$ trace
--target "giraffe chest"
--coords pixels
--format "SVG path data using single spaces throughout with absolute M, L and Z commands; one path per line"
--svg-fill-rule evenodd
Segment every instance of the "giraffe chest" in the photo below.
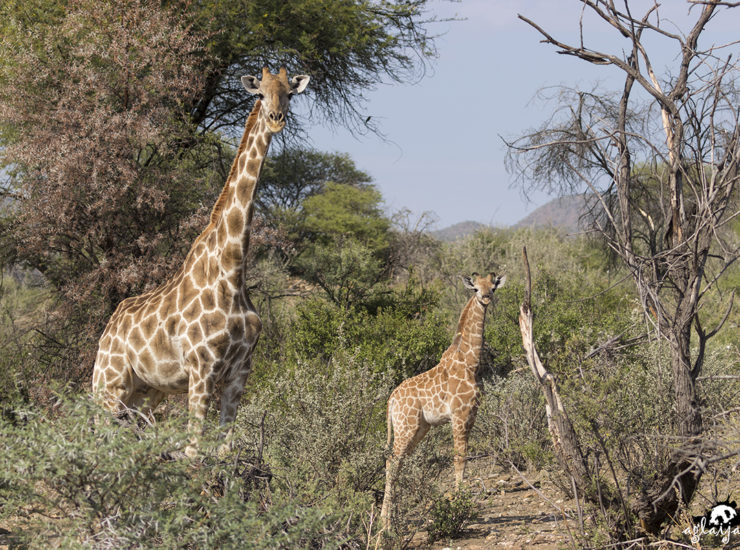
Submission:
M 422 414 L 425 421 L 432 426 L 437 426 L 449 422 L 452 416 L 449 403 L 442 401 L 435 403 L 432 400 L 422 407 Z
M 437 368 L 429 371 L 407 381 L 408 385 L 406 389 L 407 395 L 414 396 L 424 419 L 428 424 L 435 426 L 446 423 L 456 416 L 464 416 L 477 408 L 479 393 L 479 388 L 474 377 L 464 369 L 449 369 Z
M 214 302 L 222 306 L 204 312 L 198 319 L 184 318 L 180 336 L 183 342 L 186 361 L 190 354 L 196 353 L 204 359 L 223 364 L 227 366 L 235 362 L 243 361 L 245 355 L 253 349 L 261 332 L 261 320 L 248 298 L 242 295 L 230 296 L 216 296 Z

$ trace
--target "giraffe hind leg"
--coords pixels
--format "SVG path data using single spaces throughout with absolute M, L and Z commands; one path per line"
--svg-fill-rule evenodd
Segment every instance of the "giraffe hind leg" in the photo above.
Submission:
M 393 492 L 395 488 L 397 475 L 401 465 L 402 460 L 393 455 L 386 460 L 386 477 L 383 501 L 381 511 L 381 518 L 383 525 L 383 530 L 387 532 L 391 531 L 393 522 L 392 519 L 392 514 L 395 503 Z
M 137 388 L 130 400 L 129 408 L 134 409 L 140 413 L 139 418 L 136 418 L 140 425 L 143 422 L 150 424 L 154 422 L 153 411 L 166 396 L 166 394 L 152 387 L 145 386 Z
M 407 427 L 400 436 L 395 434 L 393 445 L 393 456 L 407 456 L 411 455 L 417 446 L 425 436 L 431 427 L 420 415 L 414 425 Z
M 395 506 L 396 488 L 398 477 L 404 458 L 410 455 L 429 430 L 430 426 L 419 413 L 416 417 L 408 418 L 406 425 L 396 425 L 401 423 L 394 420 L 393 425 L 394 430 L 393 445 L 393 452 L 386 462 L 386 484 L 381 516 L 385 530 L 389 531 L 392 529 Z
M 126 367 L 115 369 L 115 365 L 110 364 L 103 368 L 99 368 L 96 363 L 95 369 L 93 393 L 97 402 L 102 406 L 111 412 L 113 416 L 119 419 L 126 416 L 134 390 L 134 384 L 133 375 L 130 369 Z

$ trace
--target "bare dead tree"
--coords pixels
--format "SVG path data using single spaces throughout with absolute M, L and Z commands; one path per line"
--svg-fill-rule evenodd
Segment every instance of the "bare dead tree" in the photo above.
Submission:
M 509 144 L 508 166 L 526 181 L 567 192 L 576 189 L 585 190 L 595 203 L 593 222 L 605 241 L 629 271 L 637 289 L 646 318 L 658 336 L 669 342 L 675 414 L 673 432 L 681 443 L 671 449 L 662 470 L 633 504 L 644 530 L 654 534 L 676 511 L 680 502 L 689 503 L 703 472 L 693 458 L 700 447 L 703 427 L 696 381 L 702 369 L 707 342 L 719 331 L 724 321 L 710 330 L 705 329 L 699 314 L 701 299 L 716 286 L 727 268 L 739 258 L 738 245 L 725 238 L 724 226 L 740 213 L 734 199 L 740 158 L 737 81 L 738 68 L 731 55 L 725 55 L 727 45 L 699 48 L 699 37 L 705 35 L 708 22 L 721 10 L 737 7 L 732 3 L 708 0 L 693 4 L 698 16 L 686 36 L 664 29 L 656 2 L 641 16 L 634 15 L 627 0 L 619 8 L 613 0 L 579 0 L 583 5 L 581 28 L 588 12 L 624 37 L 630 46 L 620 55 L 587 48 L 582 35 L 578 45 L 563 43 L 527 17 L 518 16 L 543 36 L 542 42 L 556 47 L 559 54 L 574 56 L 589 63 L 617 67 L 624 75 L 622 91 L 614 95 L 568 90 L 561 98 L 563 107 L 541 128 Z M 657 35 L 678 45 L 678 65 L 672 76 L 659 78 L 646 44 L 648 35 Z M 693 337 L 697 345 L 692 354 Z
M 546 416 L 555 454 L 563 470 L 576 480 L 580 487 L 588 487 L 592 486 L 587 466 L 580 449 L 575 431 L 563 405 L 555 378 L 544 366 L 535 347 L 533 321 L 534 314 L 531 305 L 531 273 L 526 248 L 523 248 L 523 258 L 526 279 L 524 299 L 520 307 L 519 325 L 528 364 L 535 378 L 539 384 L 546 401 Z

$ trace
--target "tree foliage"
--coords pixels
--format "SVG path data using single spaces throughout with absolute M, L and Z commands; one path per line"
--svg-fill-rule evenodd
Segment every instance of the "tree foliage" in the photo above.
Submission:
M 312 196 L 304 201 L 302 227 L 303 233 L 309 243 L 298 258 L 296 263 L 300 272 L 306 279 L 319 285 L 335 303 L 347 307 L 366 300 L 381 282 L 387 280 L 391 267 L 387 260 L 390 241 L 390 222 L 380 211 L 381 195 L 374 187 L 356 187 L 329 182 L 325 186 L 323 192 Z
M 257 0 L 246 2 L 212 0 L 196 4 L 174 0 L 170 4 L 183 6 L 199 34 L 210 36 L 208 49 L 217 60 L 207 72 L 204 85 L 194 104 L 194 120 L 210 129 L 241 125 L 254 99 L 244 97 L 237 79 L 241 74 L 256 74 L 264 64 L 286 65 L 289 71 L 310 74 L 313 81 L 308 91 L 312 106 L 323 119 L 358 130 L 366 127 L 361 111 L 366 91 L 373 88 L 384 78 L 394 82 L 415 80 L 424 73 L 426 60 L 435 54 L 434 44 L 427 25 L 433 19 L 425 14 L 428 0 L 361 1 L 357 0 L 300 0 L 289 2 L 278 0 Z M 291 121 L 288 128 L 296 130 L 295 121 Z
M 62 295 L 63 320 L 74 322 L 93 338 L 114 305 L 124 297 L 160 282 L 182 258 L 188 243 L 205 220 L 204 201 L 214 190 L 201 158 L 207 148 L 199 144 L 183 151 L 182 144 L 193 136 L 185 105 L 200 86 L 199 68 L 202 61 L 202 41 L 191 34 L 183 20 L 148 0 L 131 0 L 101 4 L 87 0 L 70 1 L 53 33 L 38 35 L 31 32 L 27 42 L 17 43 L 13 34 L 3 36 L 3 62 L 0 66 L 0 118 L 2 125 L 0 160 L 10 175 L 5 188 L 12 200 L 6 204 L 7 228 L 5 258 L 38 269 Z M 9 13 L 5 24 L 25 29 L 22 16 Z M 89 343 L 82 342 L 83 349 L 89 353 Z
M 370 176 L 356 167 L 352 159 L 345 153 L 327 153 L 305 148 L 285 148 L 275 155 L 267 158 L 260 177 L 260 189 L 256 200 L 262 214 L 269 219 L 279 217 L 280 211 L 298 211 L 306 199 L 322 191 L 327 182 L 350 185 L 359 187 L 372 181 Z

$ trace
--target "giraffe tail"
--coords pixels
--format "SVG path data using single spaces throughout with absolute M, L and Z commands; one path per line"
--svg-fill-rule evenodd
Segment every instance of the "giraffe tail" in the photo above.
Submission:
M 387 439 L 385 451 L 386 455 L 390 455 L 391 451 L 391 444 L 393 436 L 393 427 L 391 409 L 392 400 L 392 396 L 388 399 L 387 410 Z

